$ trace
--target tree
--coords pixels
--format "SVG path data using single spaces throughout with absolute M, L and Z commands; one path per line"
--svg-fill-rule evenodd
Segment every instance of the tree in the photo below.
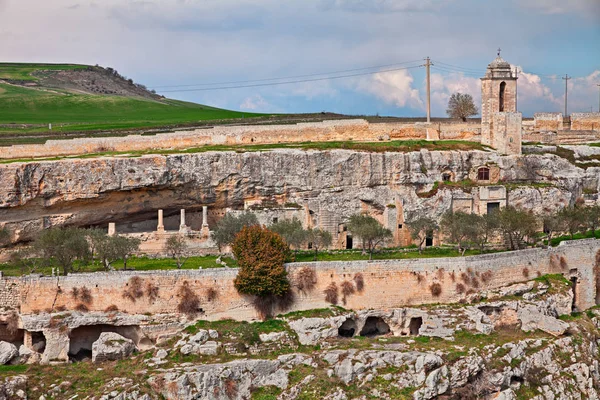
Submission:
M 507 206 L 498 211 L 498 215 L 500 231 L 503 233 L 505 240 L 511 250 L 519 249 L 523 243 L 526 243 L 525 239 L 533 236 L 537 229 L 538 222 L 535 216 L 530 212 L 519 210 L 511 206 Z
M 118 258 L 123 260 L 123 269 L 126 270 L 127 268 L 127 260 L 129 256 L 138 250 L 141 242 L 139 239 L 115 235 L 110 237 L 109 243 L 113 248 L 113 252 Z
M 86 236 L 90 247 L 90 251 L 92 264 L 95 264 L 96 256 L 98 253 L 100 247 L 102 247 L 104 241 L 106 241 L 108 236 L 104 230 L 94 228 L 86 230 Z
M 289 245 L 294 247 L 294 260 L 298 249 L 306 242 L 307 236 L 307 231 L 303 227 L 301 222 L 296 217 L 291 220 L 283 220 L 273 224 L 270 226 L 270 230 L 280 235 L 285 241 Z
M 34 248 L 40 251 L 44 260 L 49 264 L 53 260 L 61 267 L 65 275 L 74 270 L 74 262 L 79 260 L 82 264 L 88 262 L 90 258 L 90 249 L 85 235 L 80 229 L 74 228 L 50 228 L 42 231 L 34 243 Z
M 428 217 L 418 217 L 406 223 L 408 227 L 410 233 L 413 240 L 417 240 L 419 242 L 418 246 L 420 255 L 422 252 L 422 248 L 425 241 L 430 233 L 438 229 L 437 223 L 432 219 Z
M 564 231 L 565 227 L 564 221 L 558 213 L 549 213 L 542 216 L 543 226 L 544 231 L 547 235 L 548 247 L 551 247 L 551 243 L 554 233 Z
M 232 245 L 233 252 L 238 262 L 239 271 L 234 281 L 235 288 L 242 294 L 257 296 L 256 304 L 269 304 L 268 309 L 259 310 L 266 317 L 271 315 L 273 306 L 286 297 L 290 292 L 291 287 L 284 264 L 290 252 L 289 247 L 278 234 L 258 225 L 243 227 L 236 237 Z
M 499 228 L 499 218 L 498 211 L 493 211 L 493 212 L 480 216 L 479 215 L 477 219 L 476 232 L 476 236 L 472 239 L 478 246 L 480 250 L 480 253 L 483 253 L 485 245 L 489 240 L 489 238 L 497 232 Z
M 176 262 L 178 270 L 182 267 L 185 262 L 185 259 L 182 263 L 181 258 L 185 253 L 187 251 L 188 247 L 185 237 L 182 235 L 178 234 L 169 237 L 166 242 L 165 250 Z
M 372 255 L 376 247 L 384 242 L 393 236 L 391 231 L 383 226 L 373 217 L 365 214 L 355 214 L 350 217 L 347 225 L 349 230 L 355 235 L 361 238 L 363 251 L 368 251 L 370 260 L 372 259 Z
M 462 212 L 455 212 L 449 211 L 443 215 L 440 225 L 442 231 L 451 242 L 457 244 L 457 250 L 464 255 L 466 248 L 467 247 L 462 245 L 466 242 L 477 243 L 479 231 L 478 230 L 479 221 L 480 217 L 475 214 L 470 214 Z
M 572 239 L 574 238 L 574 234 L 580 231 L 585 228 L 586 224 L 586 214 L 583 208 L 577 206 L 573 207 L 564 208 L 558 212 L 558 216 L 562 223 L 564 228 L 568 231 Z
M 221 252 L 222 247 L 232 244 L 237 234 L 241 231 L 243 227 L 258 225 L 258 221 L 255 215 L 246 211 L 238 216 L 228 213 L 218 222 L 216 227 L 212 234 L 213 239 L 217 245 L 220 252 Z
M 307 231 L 307 241 L 311 244 L 313 249 L 315 253 L 314 257 L 314 261 L 317 261 L 318 253 L 319 250 L 327 247 L 331 245 L 332 241 L 332 236 L 329 232 L 319 228 L 312 228 Z
M 475 104 L 471 95 L 469 94 L 453 93 L 450 98 L 448 104 L 447 115 L 453 118 L 461 119 L 463 122 L 467 120 L 468 117 L 478 114 L 478 109 Z
M 590 229 L 594 235 L 596 231 L 600 225 L 600 205 L 592 205 L 594 206 L 584 207 L 583 212 L 585 217 L 584 219 L 586 227 Z

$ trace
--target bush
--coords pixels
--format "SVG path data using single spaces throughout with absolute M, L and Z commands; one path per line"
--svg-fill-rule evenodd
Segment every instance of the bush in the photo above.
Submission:
M 91 292 L 87 287 L 84 286 L 79 288 L 76 287 L 72 288 L 71 292 L 71 296 L 73 300 L 78 301 L 81 303 L 86 304 L 88 305 L 92 303 L 93 299 Z
M 362 273 L 359 272 L 354 274 L 354 278 L 353 279 L 356 286 L 356 288 L 358 292 L 362 292 L 364 289 L 365 284 L 364 279 L 364 277 Z
M 290 253 L 289 247 L 279 235 L 261 226 L 248 226 L 243 228 L 236 237 L 232 247 L 235 256 L 238 262 L 239 271 L 233 283 L 239 293 L 265 298 L 270 297 L 271 299 L 257 300 L 256 304 L 270 304 L 274 306 L 280 303 L 284 307 L 291 289 L 284 263 Z M 271 312 L 262 313 L 265 309 L 260 312 L 266 316 L 271 316 Z
M 489 282 L 491 279 L 493 275 L 492 271 L 489 271 L 489 270 L 485 272 L 481 275 L 481 280 L 485 283 Z
M 88 312 L 89 310 L 89 309 L 85 304 L 81 303 L 80 303 L 76 305 L 75 310 L 77 311 L 84 312 Z
M 145 293 L 148 298 L 151 302 L 154 302 L 159 296 L 159 287 L 155 285 L 155 284 L 151 282 L 147 282 L 146 285 L 145 289 Z
M 353 283 L 349 281 L 343 281 L 341 285 L 341 291 L 343 296 L 342 299 L 344 306 L 346 303 L 346 298 L 351 295 L 355 293 L 355 289 Z
M 325 301 L 326 301 L 334 305 L 338 304 L 338 288 L 335 282 L 331 282 L 328 286 L 324 291 L 325 297 Z
M 218 298 L 218 292 L 214 287 L 210 287 L 206 289 L 206 295 L 207 301 L 212 302 Z
M 123 292 L 121 297 L 126 298 L 133 302 L 142 297 L 143 297 L 144 293 L 142 284 L 143 282 L 139 276 L 135 276 L 130 278 L 127 284 L 127 288 Z
M 310 267 L 302 267 L 296 274 L 294 279 L 294 283 L 297 288 L 302 291 L 308 291 L 313 290 L 317 282 L 317 278 L 316 273 L 314 269 Z
M 525 267 L 524 269 L 523 267 L 522 273 L 523 277 L 528 278 L 529 278 L 530 273 L 529 268 Z
M 459 284 L 456 284 L 456 292 L 460 294 L 461 294 L 465 293 L 466 289 L 465 285 L 461 283 L 457 283 Z
M 434 297 L 438 297 L 440 296 L 442 292 L 442 288 L 440 284 L 438 283 L 432 283 L 429 288 L 431 293 Z
M 118 312 L 119 310 L 119 309 L 116 305 L 112 304 L 113 305 L 109 305 L 105 310 L 105 312 L 109 313 L 112 312 Z
M 200 306 L 200 300 L 198 297 L 190 287 L 188 282 L 184 281 L 182 285 L 179 289 L 177 295 L 179 298 L 179 303 L 177 307 L 178 312 L 185 315 L 189 318 L 193 318 L 198 314 Z

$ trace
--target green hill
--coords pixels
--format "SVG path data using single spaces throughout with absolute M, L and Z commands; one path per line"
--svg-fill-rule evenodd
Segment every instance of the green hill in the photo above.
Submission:
M 80 132 L 85 135 L 91 135 L 97 131 L 141 129 L 192 125 L 201 121 L 256 117 L 261 114 L 244 113 L 215 108 L 198 104 L 168 99 L 150 92 L 142 85 L 135 84 L 111 69 L 78 65 L 12 64 L 0 64 L 0 144 L 40 141 L 40 135 L 44 135 L 43 140 L 66 133 Z M 47 129 L 51 122 L 52 130 Z

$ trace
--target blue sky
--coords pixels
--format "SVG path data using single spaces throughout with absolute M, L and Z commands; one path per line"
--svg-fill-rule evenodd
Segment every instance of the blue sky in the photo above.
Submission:
M 110 66 L 148 87 L 251 80 L 328 72 L 413 61 L 417 66 L 426 55 L 439 62 L 432 70 L 432 107 L 434 116 L 443 116 L 449 95 L 457 91 L 471 93 L 478 102 L 480 96 L 479 77 L 501 46 L 502 56 L 522 71 L 519 81 L 519 108 L 526 116 L 541 111 L 563 111 L 564 73 L 574 77 L 569 82 L 569 108 L 571 112 L 597 110 L 600 79 L 600 0 L 287 0 L 0 0 L 0 61 L 72 62 Z M 266 87 L 221 90 L 165 93 L 172 97 L 232 109 L 260 112 L 330 112 L 408 116 L 424 116 L 425 83 L 423 67 L 342 79 Z

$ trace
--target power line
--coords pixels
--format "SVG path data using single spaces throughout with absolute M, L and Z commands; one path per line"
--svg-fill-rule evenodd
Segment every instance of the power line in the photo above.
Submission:
M 481 77 L 485 74 L 481 73 L 471 73 L 463 71 L 458 71 L 444 68 L 442 67 L 436 66 L 432 69 L 439 71 L 447 73 L 455 73 L 470 77 Z
M 202 83 L 194 84 L 176 85 L 154 86 L 153 89 L 164 88 L 177 88 L 182 87 L 205 86 L 227 85 L 236 84 L 248 84 L 258 82 L 263 82 L 280 80 L 297 79 L 304 78 L 327 75 L 332 75 L 336 74 L 368 70 L 373 69 L 389 68 L 390 67 L 420 62 L 422 60 L 413 60 L 404 62 L 360 68 L 327 72 L 283 77 L 275 78 L 269 78 L 252 80 L 234 81 L 224 82 Z
M 476 69 L 458 66 L 434 60 L 434 62 L 441 65 L 446 67 L 447 68 L 452 69 L 463 70 L 467 72 L 470 72 L 482 74 L 486 71 L 481 69 Z
M 398 68 L 376 71 L 361 73 L 341 75 L 319 78 L 299 80 L 257 84 L 253 84 L 233 86 L 227 86 L 207 88 L 186 89 L 161 91 L 161 93 L 186 92 L 232 89 L 247 88 L 256 87 L 273 86 L 286 84 L 290 84 L 310 82 L 337 79 L 381 73 L 391 72 L 416 68 L 421 68 L 423 65 L 417 65 L 402 68 Z

